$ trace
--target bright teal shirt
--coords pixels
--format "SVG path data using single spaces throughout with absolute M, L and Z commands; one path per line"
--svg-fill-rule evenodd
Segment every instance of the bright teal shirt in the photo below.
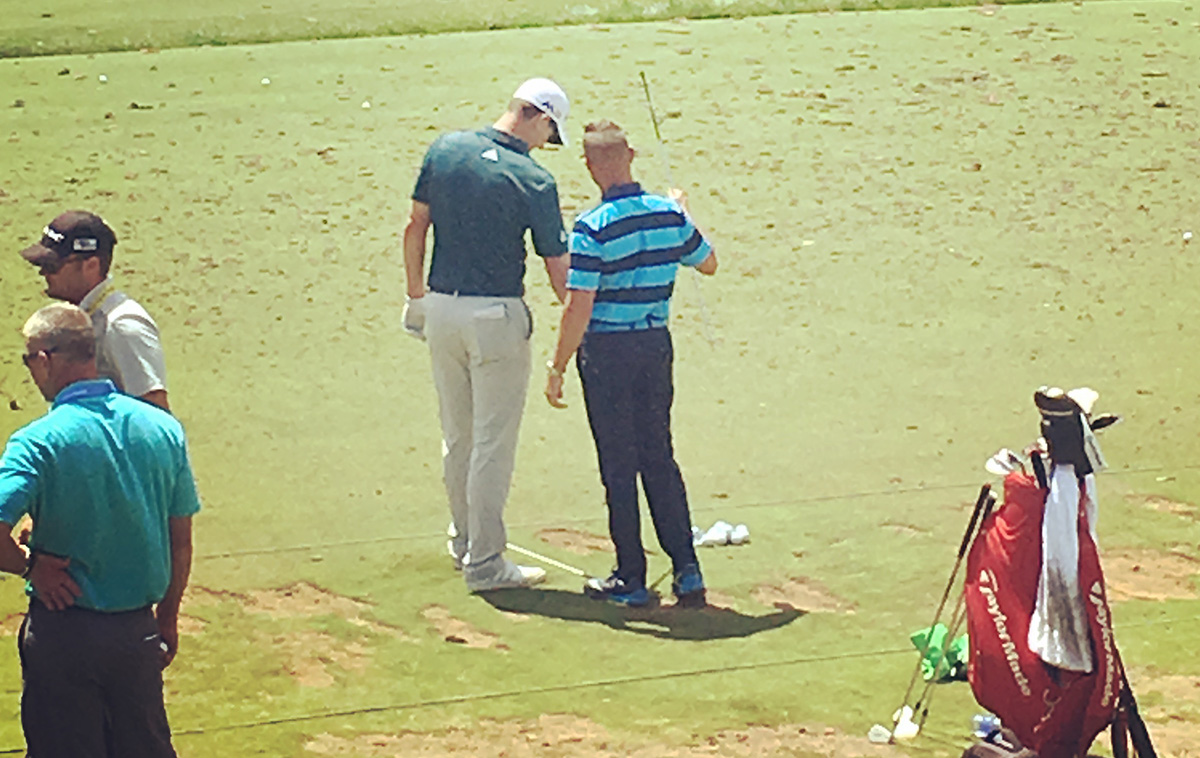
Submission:
M 26 512 L 33 520 L 30 549 L 71 559 L 68 570 L 82 591 L 76 606 L 106 612 L 131 610 L 161 601 L 170 580 L 171 564 L 168 518 L 193 516 L 200 508 L 182 427 L 172 415 L 144 401 L 122 395 L 108 379 L 72 383 L 58 394 L 49 412 L 11 435 L 0 462 L 0 522 L 15 525 Z

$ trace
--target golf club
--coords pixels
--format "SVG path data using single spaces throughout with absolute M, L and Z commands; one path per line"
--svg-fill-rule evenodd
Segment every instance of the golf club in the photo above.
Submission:
M 648 590 L 654 591 L 667 577 L 672 575 L 672 569 L 669 569 L 657 578 L 654 582 L 649 585 Z
M 920 719 L 918 723 L 918 732 L 923 728 L 928 716 L 929 706 L 934 690 L 933 686 L 938 680 L 946 658 L 944 654 L 935 665 L 933 675 L 926 684 L 921 696 L 913 707 L 915 712 L 920 711 Z M 951 617 L 951 623 L 946 637 L 947 645 L 957 636 L 966 620 L 966 595 L 965 591 L 960 594 Z M 987 496 L 985 505 L 979 520 L 980 529 L 990 515 L 996 502 L 996 497 L 989 492 Z
M 938 623 L 956 579 L 965 555 L 974 535 L 980 514 L 989 501 L 994 502 L 991 492 L 991 483 L 984 483 L 981 488 L 973 509 L 968 525 L 961 542 L 953 568 L 934 615 L 933 620 L 929 625 L 931 629 Z M 919 656 L 902 701 L 902 706 L 907 705 L 921 670 L 921 664 L 928 652 L 929 645 L 933 642 L 931 634 Z
M 587 573 L 581 569 L 569 565 L 535 552 L 521 547 L 510 542 L 506 543 L 507 550 L 508 549 L 553 567 L 563 570 L 580 577 L 588 577 Z
M 639 72 L 642 83 L 646 101 L 655 134 L 660 150 L 664 165 L 665 174 L 668 186 L 674 188 L 669 155 L 667 146 L 662 138 L 657 117 L 653 105 L 647 78 L 644 71 Z M 715 347 L 716 340 L 713 336 L 707 305 L 698 281 L 699 273 L 692 269 L 693 276 L 691 280 L 695 289 L 700 312 L 703 334 L 710 347 Z

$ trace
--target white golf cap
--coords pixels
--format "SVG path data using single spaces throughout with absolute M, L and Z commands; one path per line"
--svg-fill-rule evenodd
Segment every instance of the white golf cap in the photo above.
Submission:
M 569 110 L 569 100 L 561 87 L 551 80 L 544 78 L 531 78 L 522 83 L 513 94 L 513 98 L 527 102 L 550 116 L 556 127 L 557 139 L 551 138 L 551 143 L 567 145 L 567 138 L 565 124 Z

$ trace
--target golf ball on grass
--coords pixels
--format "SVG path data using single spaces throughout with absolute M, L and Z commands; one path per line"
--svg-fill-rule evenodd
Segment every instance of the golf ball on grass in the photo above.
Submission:
M 271 81 L 269 78 L 265 77 L 261 79 L 261 85 L 266 86 L 270 85 Z
M 1183 232 L 1182 238 L 1185 243 L 1190 242 L 1193 236 L 1193 234 L 1191 230 Z

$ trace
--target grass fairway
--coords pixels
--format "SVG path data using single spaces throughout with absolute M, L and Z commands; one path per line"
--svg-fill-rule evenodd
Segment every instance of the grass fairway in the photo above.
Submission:
M 1200 742 L 1200 661 L 1196 658 L 1200 389 L 1195 289 L 1200 241 L 1184 244 L 1200 200 L 1200 11 L 1180 2 L 1133 2 L 771 17 L 0 60 L 0 139 L 6 139 L 0 193 L 0 393 L 0 433 L 7 434 L 44 410 L 20 363 L 17 327 L 42 301 L 39 280 L 16 254 L 62 208 L 92 207 L 117 227 L 119 282 L 159 319 L 167 352 L 172 404 L 188 429 L 203 497 L 187 639 L 168 675 L 169 706 L 181 756 L 381 756 L 449 753 L 533 755 L 960 755 L 974 705 L 966 684 L 941 687 L 923 737 L 898 752 L 872 751 L 862 735 L 896 708 L 915 656 L 901 651 L 935 608 L 988 456 L 1001 446 L 1021 447 L 1037 433 L 1031 394 L 1039 384 L 1092 385 L 1126 422 L 1106 434 L 1100 531 L 1111 583 L 1126 589 L 1113 608 L 1119 642 L 1162 754 L 1182 758 Z M 579 599 L 576 578 L 554 572 L 546 592 L 469 597 L 444 553 L 439 433 L 425 347 L 402 336 L 399 233 L 423 150 L 439 131 L 488 124 L 524 76 L 554 75 L 573 98 L 573 137 L 587 120 L 609 117 L 626 126 L 643 154 L 634 167 L 649 186 L 662 187 L 665 173 L 640 91 L 639 71 L 650 79 L 675 175 L 722 255 L 722 272 L 701 286 L 716 344 L 704 340 L 697 288 L 682 280 L 676 300 L 676 445 L 698 523 L 746 522 L 754 541 L 700 556 L 724 611 L 627 616 Z M 598 574 L 608 570 L 609 554 L 563 546 L 606 532 L 602 496 L 576 378 L 569 379 L 567 412 L 552 411 L 532 385 L 508 516 L 510 540 Z M 557 177 L 568 216 L 595 201 L 576 147 L 538 155 Z M 558 312 L 539 266 L 530 266 L 535 358 L 552 350 Z M 19 748 L 17 656 L 0 655 L 0 748 Z M 0 586 L 7 641 L 23 598 L 11 578 Z
M 660 20 L 676 18 L 733 18 L 802 12 L 962 5 L 971 4 L 969 0 L 595 0 L 565 3 L 560 0 L 359 0 L 348 3 L 330 3 L 319 0 L 276 0 L 248 3 L 237 0 L 210 0 L 195 4 L 118 0 L 97 4 L 79 0 L 56 0 L 49 4 L 22 4 L 0 17 L 0 58 L 197 46 L 434 33 L 526 27 Z

